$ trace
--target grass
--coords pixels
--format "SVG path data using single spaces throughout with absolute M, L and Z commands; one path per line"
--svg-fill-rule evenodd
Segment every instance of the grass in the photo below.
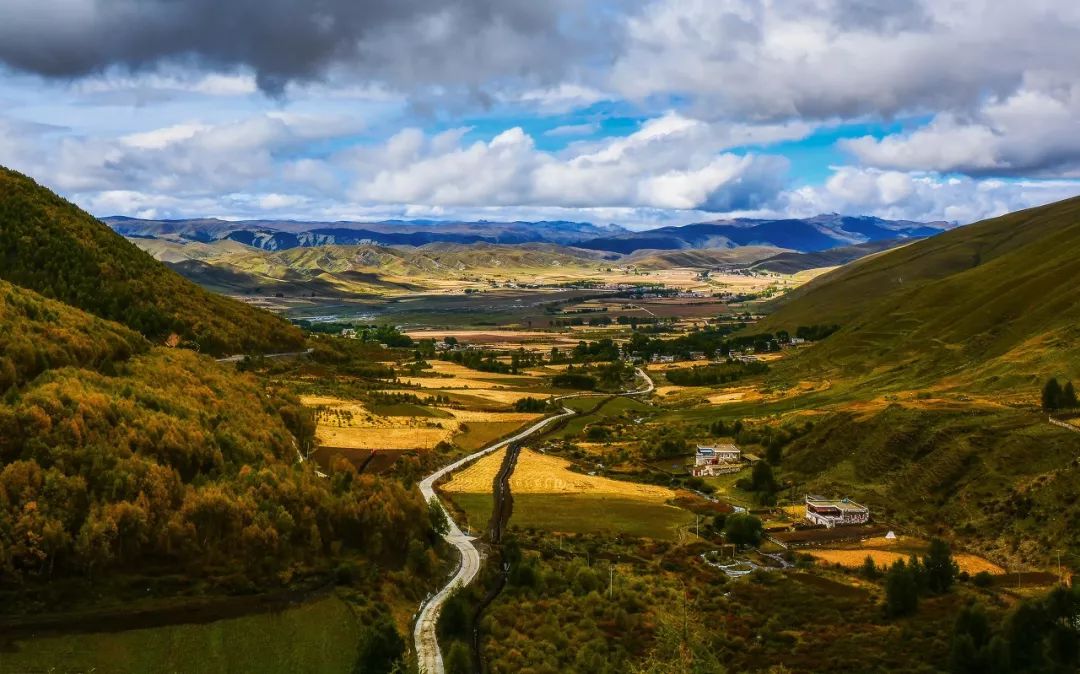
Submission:
M 1018 385 L 1051 375 L 1080 376 L 1080 351 L 1077 347 L 1080 307 L 1067 291 L 1080 275 L 1080 261 L 1073 252 L 1080 246 L 1080 199 L 1069 200 L 970 225 L 876 256 L 868 257 L 824 276 L 779 301 L 777 311 L 758 326 L 763 331 L 815 324 L 839 324 L 842 330 L 775 368 L 778 376 L 811 371 L 829 371 L 879 388 L 886 386 L 914 388 L 948 379 L 950 386 L 1012 394 Z M 1033 402 L 1038 390 L 1031 390 L 1025 397 Z
M 605 494 L 569 494 L 515 493 L 511 525 L 525 529 L 538 529 L 566 533 L 596 533 L 619 534 L 663 540 L 678 540 L 679 529 L 693 522 L 694 516 L 685 510 L 665 504 Z
M 520 428 L 523 423 L 515 421 L 508 422 L 469 422 L 467 431 L 459 433 L 452 438 L 452 442 L 463 449 L 469 451 L 476 451 L 494 442 Z
M 493 507 L 493 497 L 489 487 L 488 493 L 447 493 L 450 499 L 466 516 L 466 522 L 457 522 L 464 531 L 467 526 L 475 533 L 479 529 L 486 527 L 491 518 Z
M 494 479 L 500 468 L 505 455 L 505 450 L 500 450 L 480 458 L 464 469 L 453 474 L 451 479 L 443 487 L 443 491 L 449 493 L 491 493 Z
M 339 598 L 332 596 L 277 613 L 266 613 L 202 624 L 185 624 L 112 633 L 94 633 L 44 637 L 15 642 L 12 649 L 0 650 L 0 671 L 33 674 L 51 672 L 107 672 L 119 674 L 154 672 L 222 673 L 244 671 L 289 674 L 293 672 L 350 672 L 356 658 L 360 629 L 349 607 Z
M 580 411 L 579 415 L 569 420 L 564 427 L 552 433 L 550 437 L 559 438 L 571 438 L 581 435 L 589 424 L 618 417 L 626 413 L 653 414 L 655 409 L 634 399 L 623 397 L 617 397 L 613 399 L 601 399 L 599 403 L 594 399 L 571 399 L 564 402 L 571 403 L 581 403 L 578 407 L 571 407 Z M 585 404 L 587 400 L 592 404 Z
M 520 453 L 515 470 L 510 480 L 510 486 L 515 498 L 519 495 L 536 493 L 549 494 L 604 494 L 630 499 L 661 503 L 676 496 L 674 492 L 667 488 L 588 475 L 570 470 L 572 463 L 564 459 L 524 449 Z
M 897 551 L 860 548 L 861 549 L 809 549 L 806 553 L 823 562 L 853 568 L 861 567 L 867 556 L 871 557 L 878 568 L 886 568 L 892 565 L 896 560 L 907 560 L 910 555 Z M 974 574 L 985 571 L 995 575 L 1000 575 L 1006 572 L 1001 567 L 975 555 L 967 554 L 955 554 L 954 559 L 961 570 L 970 574 Z
M 440 409 L 411 403 L 394 403 L 390 404 L 378 404 L 370 406 L 371 412 L 377 415 L 391 417 L 452 418 L 453 415 Z

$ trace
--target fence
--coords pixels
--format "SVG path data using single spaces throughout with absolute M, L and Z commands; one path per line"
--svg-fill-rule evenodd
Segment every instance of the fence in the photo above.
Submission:
M 1048 416 L 1048 419 L 1051 424 L 1065 428 L 1074 432 L 1080 433 L 1080 428 L 1072 424 L 1056 419 L 1051 416 Z

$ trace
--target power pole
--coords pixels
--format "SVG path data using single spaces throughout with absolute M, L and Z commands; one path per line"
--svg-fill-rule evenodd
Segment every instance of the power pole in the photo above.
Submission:
M 613 596 L 613 573 L 614 569 L 613 564 L 609 563 L 609 601 Z

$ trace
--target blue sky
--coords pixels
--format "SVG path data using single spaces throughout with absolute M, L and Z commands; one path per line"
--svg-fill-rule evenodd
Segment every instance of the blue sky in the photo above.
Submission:
M 394 2 L 275 2 L 273 13 L 257 0 L 143 1 L 135 14 L 108 0 L 11 0 L 0 7 L 0 163 L 27 173 L 98 215 L 375 220 L 387 218 L 575 219 L 641 228 L 738 216 L 804 216 L 827 212 L 966 222 L 1080 193 L 1080 8 L 1061 0 L 997 3 L 981 1 L 865 0 L 649 0 Z

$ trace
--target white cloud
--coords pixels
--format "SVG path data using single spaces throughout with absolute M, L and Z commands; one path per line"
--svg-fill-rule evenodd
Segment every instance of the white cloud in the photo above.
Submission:
M 1018 181 L 947 176 L 930 173 L 915 173 L 853 167 L 838 167 L 822 186 L 809 186 L 791 190 L 776 201 L 780 212 L 803 216 L 827 212 L 868 214 L 886 218 L 923 221 L 946 220 L 963 224 L 1080 195 L 1080 181 L 1060 180 L 1026 180 Z
M 381 147 L 352 154 L 350 160 L 359 174 L 353 197 L 362 202 L 425 204 L 447 207 L 514 206 L 546 206 L 584 208 L 640 207 L 681 209 L 758 207 L 781 191 L 787 168 L 785 159 L 754 154 L 739 155 L 723 151 L 750 138 L 798 137 L 808 131 L 802 126 L 771 127 L 763 130 L 709 125 L 672 112 L 644 123 L 638 131 L 625 137 L 576 144 L 557 155 L 537 150 L 532 138 L 519 128 L 508 129 L 491 140 L 462 145 L 459 133 L 452 144 L 444 135 L 428 138 L 416 130 L 402 130 Z
M 681 93 L 697 100 L 696 113 L 716 117 L 821 119 L 865 115 L 889 116 L 906 112 L 969 112 L 989 94 L 1007 98 L 1028 78 L 1037 76 L 1060 82 L 1074 81 L 1080 57 L 1080 4 L 1058 0 L 1029 0 L 1021 3 L 980 0 L 929 1 L 816 0 L 794 3 L 781 0 L 656 0 L 641 13 L 626 20 L 627 40 L 611 74 L 611 88 L 633 98 Z
M 939 115 L 928 125 L 908 133 L 891 135 L 879 140 L 869 137 L 847 141 L 842 145 L 864 164 L 875 167 L 908 170 L 927 170 L 976 174 L 1080 176 L 1080 84 L 1072 83 L 1049 92 L 1024 89 L 1005 99 L 988 101 L 970 118 L 963 120 L 947 113 Z

